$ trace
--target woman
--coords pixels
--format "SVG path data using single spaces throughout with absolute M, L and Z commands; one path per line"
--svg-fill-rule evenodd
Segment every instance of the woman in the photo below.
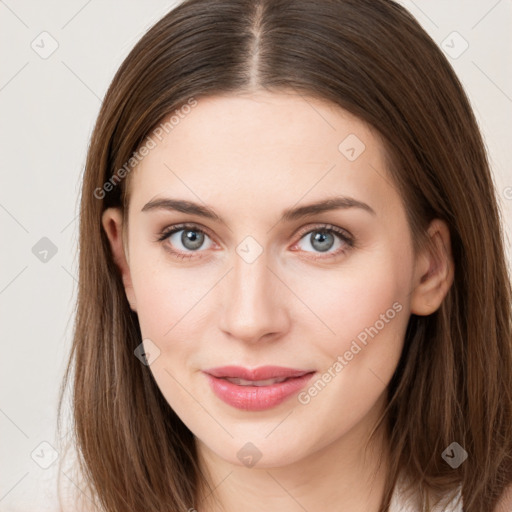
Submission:
M 81 203 L 79 292 L 74 341 L 66 379 L 74 369 L 73 407 L 80 468 L 88 496 L 105 510 L 334 510 L 366 511 L 421 510 L 512 511 L 507 490 L 512 482 L 512 374 L 511 291 L 494 188 L 481 135 L 464 91 L 441 51 L 406 10 L 389 0 L 276 1 L 188 0 L 173 10 L 144 35 L 121 66 L 108 91 L 92 137 L 84 177 Z

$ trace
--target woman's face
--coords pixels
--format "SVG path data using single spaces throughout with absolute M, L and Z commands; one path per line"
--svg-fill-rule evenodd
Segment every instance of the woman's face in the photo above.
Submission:
M 385 167 L 383 147 L 376 133 L 347 112 L 328 103 L 295 95 L 258 92 L 250 95 L 228 95 L 199 99 L 189 113 L 174 119 L 174 129 L 151 135 L 155 144 L 131 176 L 126 257 L 117 253 L 129 301 L 137 313 L 152 374 L 167 401 L 208 452 L 235 464 L 275 467 L 298 461 L 344 438 L 368 431 L 385 401 L 385 391 L 398 362 L 410 313 L 414 311 L 415 289 L 427 268 L 416 264 L 403 203 Z M 103 218 L 106 229 L 112 231 L 112 216 L 108 211 Z

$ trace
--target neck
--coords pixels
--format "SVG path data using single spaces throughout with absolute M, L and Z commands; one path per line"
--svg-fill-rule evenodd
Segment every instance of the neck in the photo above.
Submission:
M 232 463 L 221 458 L 196 438 L 200 467 L 208 477 L 211 488 L 200 490 L 195 509 L 199 512 L 233 512 L 241 510 L 248 512 L 267 510 L 279 510 L 285 512 L 331 509 L 354 512 L 378 512 L 383 496 L 388 469 L 389 454 L 384 424 L 377 432 L 365 452 L 364 448 L 371 430 L 368 426 L 371 422 L 365 421 L 340 438 L 297 461 L 290 464 L 265 468 L 254 467 L 250 468 Z

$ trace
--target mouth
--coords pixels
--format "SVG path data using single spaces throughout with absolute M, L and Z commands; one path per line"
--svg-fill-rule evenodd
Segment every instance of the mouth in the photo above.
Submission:
M 283 382 L 290 377 L 277 378 L 273 378 L 264 380 L 255 381 L 238 378 L 234 378 L 224 377 L 223 379 L 234 384 L 241 386 L 254 386 L 258 387 L 267 386 L 274 384 Z
M 277 406 L 301 390 L 316 372 L 312 370 L 304 370 L 282 367 L 268 366 L 251 369 L 233 366 L 227 366 L 209 369 L 204 371 L 212 390 L 216 396 L 229 405 L 238 409 L 249 411 L 259 411 L 269 409 Z

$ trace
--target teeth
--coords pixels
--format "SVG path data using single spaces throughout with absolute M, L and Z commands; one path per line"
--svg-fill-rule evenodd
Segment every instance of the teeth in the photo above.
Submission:
M 226 378 L 224 379 L 236 385 L 249 386 L 266 386 L 285 381 L 288 378 L 284 377 L 282 378 L 274 378 L 263 380 L 255 381 L 247 380 L 239 378 Z

